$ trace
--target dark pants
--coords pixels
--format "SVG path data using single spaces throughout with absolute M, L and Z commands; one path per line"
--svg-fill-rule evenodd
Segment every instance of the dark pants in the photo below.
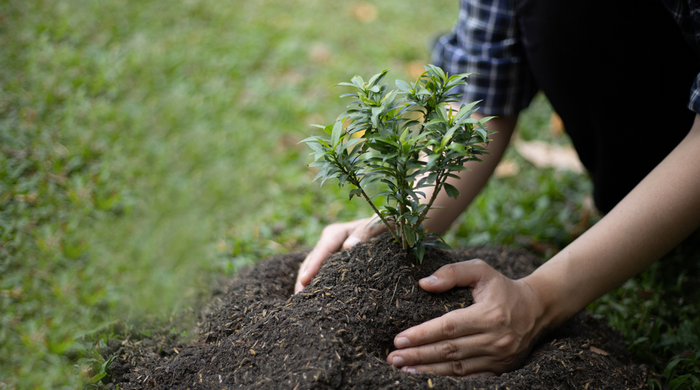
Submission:
M 689 131 L 695 116 L 687 107 L 693 80 L 700 71 L 700 62 L 693 48 L 685 42 L 675 22 L 659 0 L 516 0 L 518 17 L 526 56 L 539 87 L 546 95 L 559 115 L 593 181 L 596 206 L 603 212 L 608 212 L 670 152 Z

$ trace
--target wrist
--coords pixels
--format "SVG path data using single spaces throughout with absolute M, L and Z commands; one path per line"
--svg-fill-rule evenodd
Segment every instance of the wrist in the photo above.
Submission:
M 545 272 L 539 272 L 539 269 L 532 274 L 519 280 L 527 288 L 531 291 L 536 298 L 537 303 L 534 308 L 536 317 L 535 320 L 534 331 L 541 336 L 556 328 L 578 312 L 566 299 L 566 294 L 560 286 L 557 280 L 550 280 Z

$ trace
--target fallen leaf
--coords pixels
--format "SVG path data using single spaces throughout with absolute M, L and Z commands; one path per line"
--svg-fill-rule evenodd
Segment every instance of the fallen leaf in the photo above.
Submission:
M 417 60 L 409 62 L 405 65 L 405 71 L 412 79 L 416 79 L 425 72 L 425 65 L 426 65 L 424 61 Z
M 555 138 L 560 138 L 564 134 L 565 130 L 563 122 L 560 116 L 555 112 L 553 112 L 550 118 L 550 122 L 549 126 L 550 134 Z
M 376 7 L 372 4 L 367 2 L 357 2 L 352 5 L 352 16 L 361 22 L 366 23 L 372 22 L 376 19 L 378 15 L 378 11 Z
M 516 140 L 513 145 L 520 155 L 538 168 L 554 168 L 558 170 L 567 170 L 579 173 L 584 173 L 584 168 L 574 148 L 570 146 L 561 146 L 539 141 L 528 141 Z
M 651 289 L 647 289 L 641 290 L 642 289 L 637 289 L 636 291 L 637 299 L 641 300 L 645 300 L 653 296 L 655 291 Z
M 590 351 L 600 355 L 607 356 L 609 356 L 609 353 L 601 349 L 597 348 L 593 346 L 592 345 L 589 349 Z
M 15 201 L 21 202 L 34 203 L 38 197 L 38 193 L 36 192 L 32 192 L 34 193 L 26 194 L 15 194 L 14 197 Z
M 519 172 L 519 168 L 517 164 L 514 160 L 504 159 L 499 163 L 495 169 L 494 174 L 497 178 L 511 177 L 517 175 Z
M 216 247 L 219 252 L 224 252 L 226 251 L 228 247 L 224 239 L 219 239 L 216 244 Z
M 332 54 L 330 48 L 326 44 L 322 43 L 314 43 L 309 50 L 309 57 L 314 63 L 318 64 L 322 64 L 327 63 L 330 59 Z

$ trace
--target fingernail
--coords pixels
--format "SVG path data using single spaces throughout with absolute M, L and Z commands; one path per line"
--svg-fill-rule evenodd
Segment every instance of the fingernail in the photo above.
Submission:
M 422 279 L 420 280 L 431 285 L 436 284 L 438 280 L 439 279 L 435 276 L 431 276 L 433 275 L 430 276 Z
M 396 348 L 400 349 L 408 347 L 410 344 L 410 342 L 408 338 L 404 337 L 400 337 L 395 340 L 395 344 Z
M 396 367 L 402 367 L 404 364 L 404 359 L 398 356 L 397 356 L 392 359 L 392 365 Z
M 417 373 L 416 369 L 412 368 L 404 368 L 404 371 L 411 374 L 415 374 Z
M 344 243 L 344 247 L 348 248 L 353 246 L 361 241 L 359 238 L 352 236 L 348 238 L 347 238 L 345 242 Z

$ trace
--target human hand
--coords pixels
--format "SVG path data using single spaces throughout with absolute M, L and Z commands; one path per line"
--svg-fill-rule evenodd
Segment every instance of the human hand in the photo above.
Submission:
M 318 242 L 301 265 L 299 270 L 295 287 L 295 294 L 307 286 L 318 272 L 323 262 L 330 254 L 343 249 L 347 249 L 362 241 L 378 235 L 386 231 L 386 227 L 382 224 L 377 224 L 373 225 L 375 218 L 372 217 L 349 222 L 332 224 L 325 227 Z
M 408 372 L 430 372 L 441 375 L 474 376 L 492 376 L 517 368 L 527 356 L 544 329 L 542 322 L 544 309 L 540 298 L 533 288 L 522 280 L 511 280 L 481 261 L 477 259 L 443 266 L 432 275 L 419 281 L 420 287 L 429 292 L 444 292 L 456 286 L 471 287 L 474 304 L 466 308 L 456 310 L 399 333 L 394 340 L 396 348 L 387 358 L 387 362 Z

